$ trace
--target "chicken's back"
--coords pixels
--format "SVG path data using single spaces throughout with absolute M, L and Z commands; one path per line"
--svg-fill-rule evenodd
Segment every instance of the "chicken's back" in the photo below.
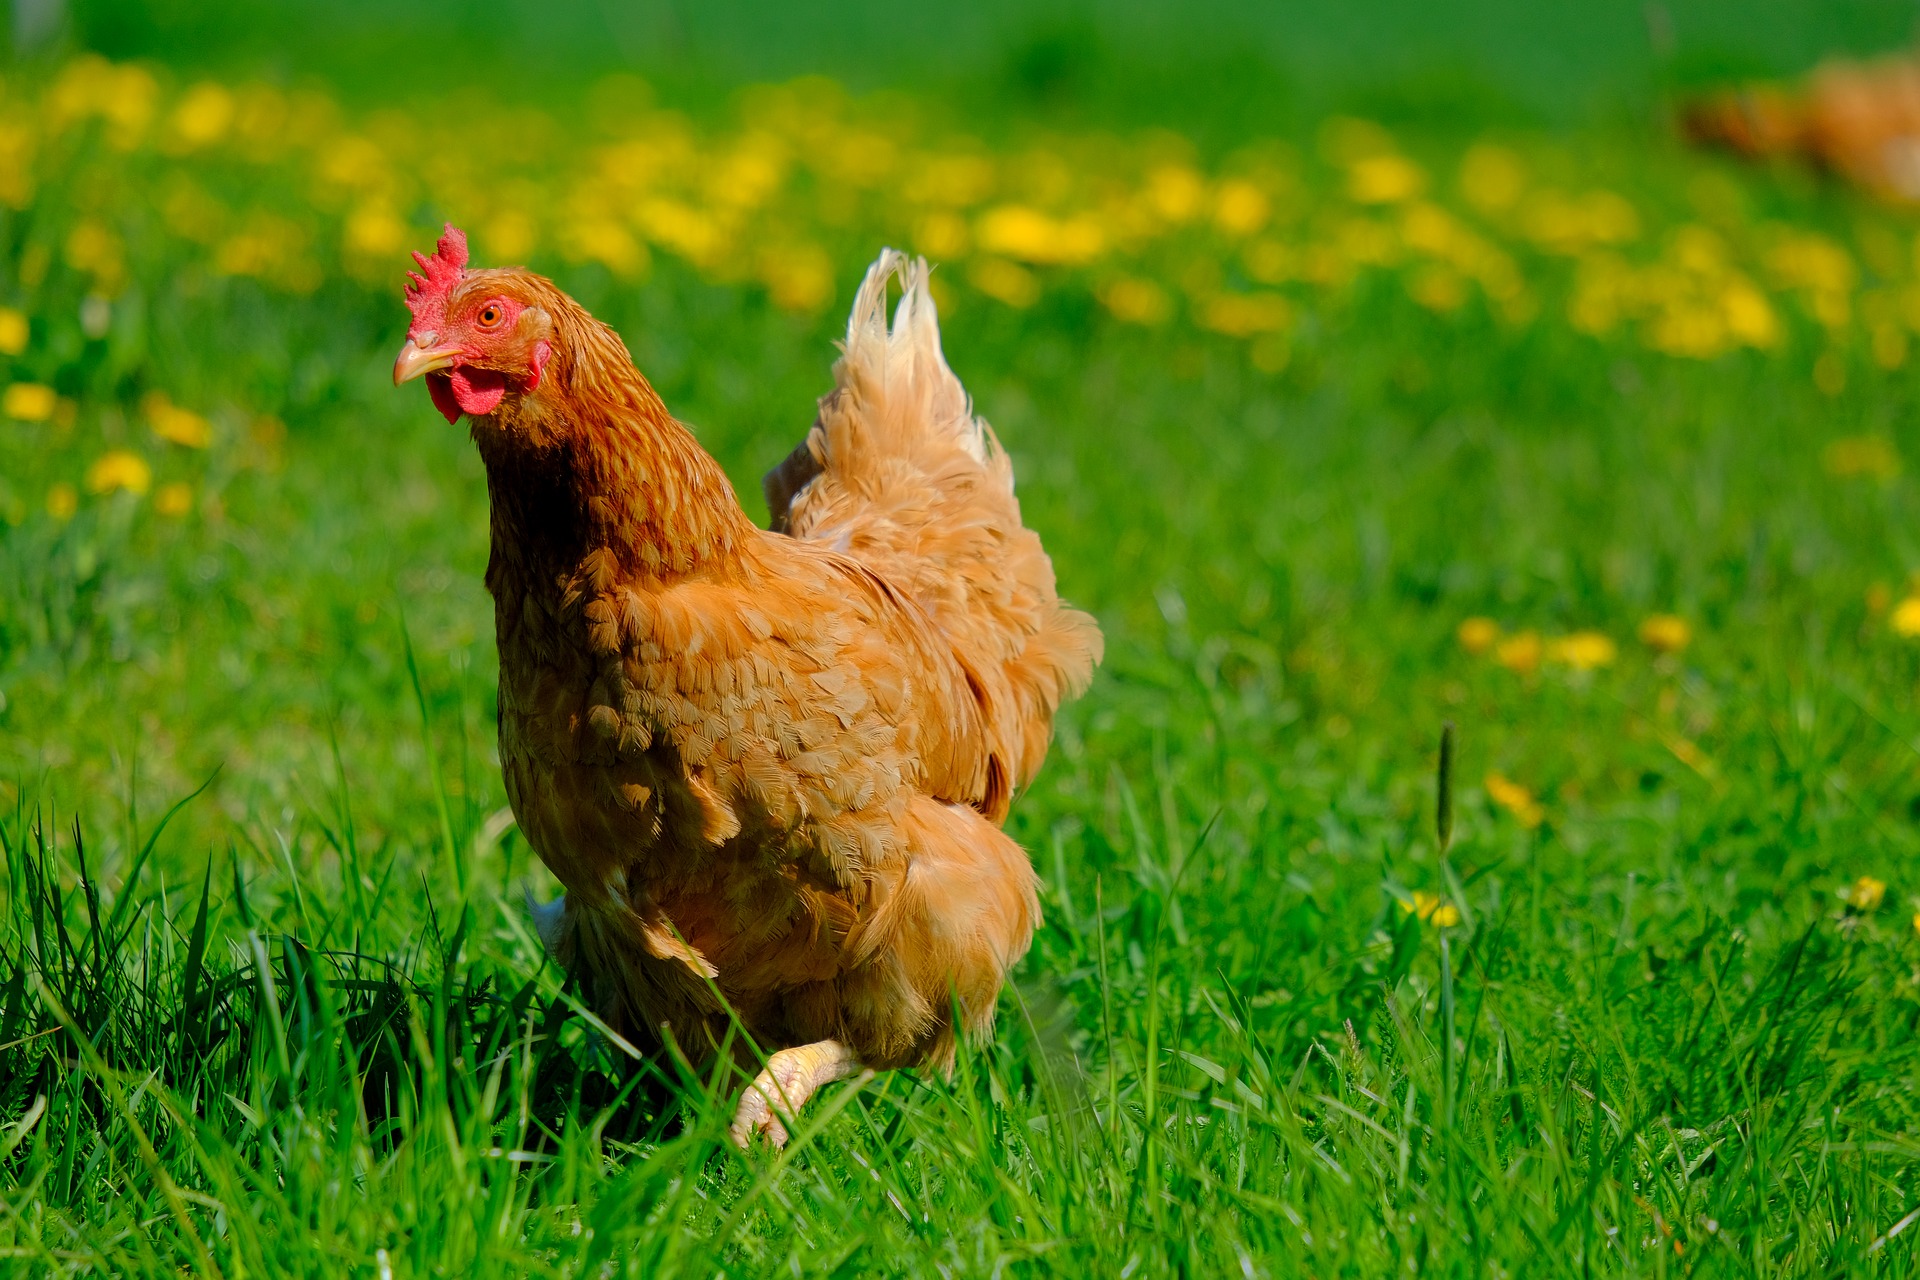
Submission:
M 835 366 L 836 388 L 826 397 L 802 451 L 767 478 L 775 524 L 796 538 L 826 544 L 869 567 L 919 603 L 949 643 L 982 706 L 995 754 L 1012 766 L 1011 788 L 1025 785 L 1043 762 L 1058 704 L 1085 688 L 1103 647 L 1094 619 L 1059 600 L 1051 564 L 1037 534 L 1022 525 L 1010 461 L 943 358 L 927 263 L 887 250 L 867 273 L 853 306 L 843 357 Z M 886 312 L 888 285 L 897 276 L 903 291 L 890 328 Z M 1005 816 L 1010 790 L 982 806 L 996 822 Z

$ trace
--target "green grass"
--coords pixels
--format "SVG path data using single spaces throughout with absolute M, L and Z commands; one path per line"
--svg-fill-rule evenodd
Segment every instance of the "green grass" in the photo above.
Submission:
M 1215 333 L 1129 328 L 1067 290 L 1018 312 L 966 293 L 947 321 L 947 353 L 1015 455 L 1026 514 L 1053 552 L 1065 593 L 1101 617 L 1110 656 L 1011 823 L 1045 878 L 1046 923 L 1002 1006 L 999 1037 L 943 1080 L 902 1072 L 825 1092 L 785 1154 L 733 1155 L 722 1134 L 738 1082 L 630 1057 L 598 1030 L 529 935 L 519 885 L 552 886 L 499 810 L 482 473 L 463 434 L 386 380 L 401 315 L 395 296 L 336 281 L 303 298 L 185 269 L 159 252 L 137 271 L 145 329 L 66 349 L 80 287 L 49 302 L 44 370 L 86 406 L 80 427 L 0 424 L 8 523 L 0 527 L 0 892 L 0 1250 L 18 1274 L 426 1275 L 1103 1274 L 1910 1275 L 1918 1230 L 1887 1237 L 1920 1204 L 1919 655 L 1867 601 L 1920 567 L 1920 482 L 1829 475 L 1820 461 L 1833 438 L 1876 435 L 1920 459 L 1916 375 L 1855 360 L 1838 395 L 1815 390 L 1812 340 L 1695 363 L 1577 334 L 1553 317 L 1505 326 L 1474 304 L 1441 318 L 1378 279 L 1311 306 L 1277 375 Z M 642 366 L 745 492 L 800 434 L 827 382 L 835 315 L 799 319 L 663 259 L 643 288 L 579 267 L 562 279 L 627 335 Z M 288 435 L 173 463 L 218 502 L 169 521 L 129 494 L 89 500 L 64 524 L 40 511 L 46 488 L 134 430 L 116 404 L 148 384 L 280 412 Z M 1454 642 L 1468 615 L 1553 634 L 1598 628 L 1621 643 L 1613 666 L 1518 675 Z M 1685 206 L 1697 167 L 1651 140 L 1571 134 L 1554 145 L 1631 172 L 1637 200 Z M 1771 214 L 1838 228 L 1896 216 L 1768 174 L 1742 188 Z M 1453 845 L 1435 840 L 1435 754 L 1445 721 L 1458 732 Z M 1631 639 L 1652 612 L 1684 615 L 1696 634 L 1685 654 L 1656 658 Z M 1528 829 L 1483 793 L 1491 771 L 1535 790 L 1547 817 Z M 1417 890 L 1449 898 L 1463 918 L 1442 931 L 1399 907 Z M 1839 893 L 1863 874 L 1889 884 L 1878 910 L 1844 905 Z M 8 272 L 34 233 L 32 210 L 8 223 Z

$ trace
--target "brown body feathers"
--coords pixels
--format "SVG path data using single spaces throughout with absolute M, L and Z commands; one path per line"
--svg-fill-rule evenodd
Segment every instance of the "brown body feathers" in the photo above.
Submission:
M 717 989 L 765 1049 L 837 1040 L 866 1066 L 942 1064 L 952 1056 L 956 1004 L 968 1031 L 987 1028 L 1006 970 L 1025 951 L 1037 919 L 1034 877 L 1023 851 L 999 830 L 1014 794 L 1042 764 L 1058 704 L 1086 685 L 1102 644 L 1093 620 L 1061 603 L 1039 538 L 1021 524 L 1009 465 L 944 361 L 924 267 L 888 252 L 869 272 L 854 308 L 844 355 L 806 443 L 775 480 L 777 534 L 747 519 L 721 471 L 635 370 L 620 339 L 543 279 L 520 271 L 469 271 L 451 291 L 450 315 L 483 294 L 508 311 L 530 364 L 502 354 L 497 368 L 532 381 L 471 422 L 492 494 L 492 554 L 486 582 L 495 600 L 500 662 L 500 749 L 508 794 L 524 835 L 567 888 L 564 911 L 541 923 L 551 949 L 582 968 L 602 1012 L 632 1034 L 664 1028 L 696 1059 L 712 1054 L 727 1032 Z M 891 329 L 885 311 L 888 280 L 898 274 L 905 290 Z M 454 388 L 470 397 L 487 369 L 483 361 Z

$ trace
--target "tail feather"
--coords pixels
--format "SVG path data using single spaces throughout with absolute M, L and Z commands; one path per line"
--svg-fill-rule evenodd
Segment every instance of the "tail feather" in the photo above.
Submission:
M 887 249 L 867 272 L 853 305 L 834 390 L 821 401 L 819 416 L 801 450 L 767 478 L 771 508 L 777 484 L 790 496 L 774 514 L 796 538 L 824 541 L 864 562 L 912 596 L 946 634 L 963 665 L 982 682 L 994 731 L 1021 784 L 1042 761 L 1058 703 L 1084 688 L 1101 653 L 1101 636 L 1092 619 L 1058 600 L 1052 566 L 1036 535 L 1022 525 L 1010 461 L 944 358 L 927 262 Z M 887 296 L 896 278 L 902 293 L 888 324 Z

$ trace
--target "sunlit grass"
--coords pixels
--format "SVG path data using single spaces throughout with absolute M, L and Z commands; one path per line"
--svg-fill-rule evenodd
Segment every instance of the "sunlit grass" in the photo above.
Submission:
M 812 84 L 745 93 L 730 114 L 685 118 L 619 84 L 600 92 L 604 137 L 491 104 L 354 120 L 322 97 L 88 63 L 45 84 L 8 80 L 0 413 L 0 736 L 0 1249 L 24 1274 L 996 1274 L 1821 1274 L 1912 1270 L 1915 1140 L 1920 568 L 1906 215 L 1611 137 L 1394 136 L 1355 121 L 1213 157 L 1171 138 L 1036 137 L 1003 120 L 974 131 Z M 785 1155 L 734 1156 L 723 1142 L 735 1081 L 632 1058 L 597 1028 L 529 933 L 519 888 L 545 875 L 506 814 L 495 761 L 484 490 L 470 444 L 386 374 L 403 326 L 394 283 L 442 216 L 466 221 L 482 258 L 529 256 L 625 333 L 641 366 L 748 493 L 801 434 L 828 379 L 836 304 L 882 241 L 941 257 L 949 357 L 1015 456 L 1025 512 L 1053 550 L 1065 593 L 1101 616 L 1110 659 L 1012 823 L 1046 880 L 1046 923 L 1001 1010 L 999 1037 L 945 1080 L 897 1073 L 825 1093 Z M 1458 731 L 1451 838 L 1435 832 L 1435 751 L 1444 721 Z M 488 157 L 454 145 L 462 117 L 526 144 Z

